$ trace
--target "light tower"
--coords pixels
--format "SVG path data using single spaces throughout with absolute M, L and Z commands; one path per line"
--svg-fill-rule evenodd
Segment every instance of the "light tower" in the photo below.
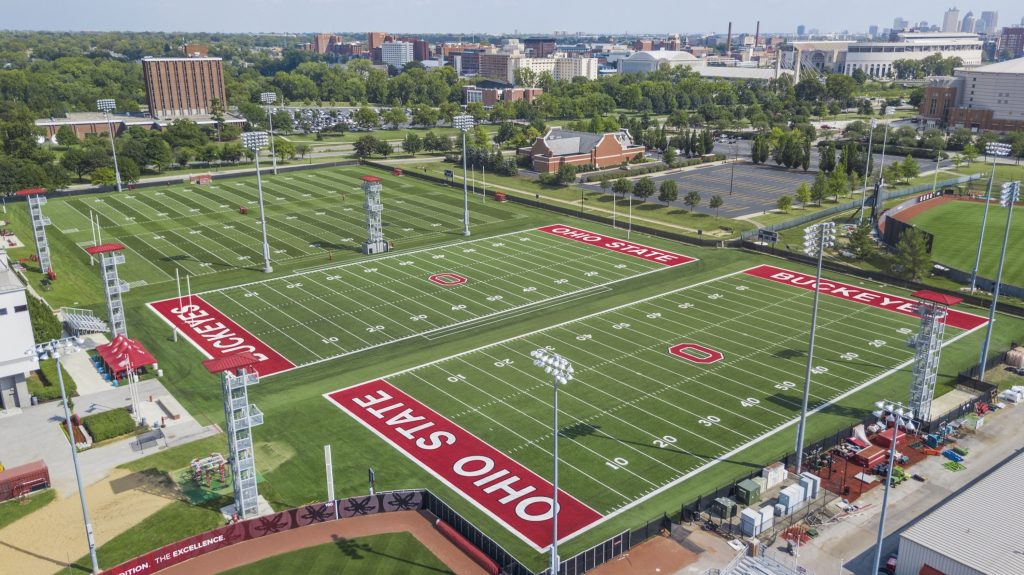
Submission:
M 41 272 L 53 278 L 52 264 L 45 227 L 51 223 L 49 218 L 45 217 L 42 212 L 42 208 L 47 202 L 44 187 L 19 190 L 16 195 L 27 198 L 37 250 L 37 254 Z
M 255 368 L 259 360 L 253 354 L 247 352 L 203 361 L 203 365 L 213 374 L 220 374 L 225 421 L 232 478 L 232 486 L 235 502 L 235 513 L 243 520 L 259 516 L 259 500 L 252 434 L 252 428 L 263 424 L 263 414 L 256 406 L 248 401 L 247 386 L 259 384 L 259 375 Z
M 115 109 L 116 104 L 114 99 L 99 99 L 97 102 L 97 109 L 103 113 L 108 125 L 108 133 L 111 144 L 116 181 L 118 192 L 122 192 L 122 185 L 117 160 L 112 124 L 110 117 L 110 113 Z
M 105 243 L 86 248 L 87 254 L 99 256 L 101 277 L 107 302 L 111 339 L 119 335 L 127 335 L 122 294 L 129 291 L 129 284 L 119 279 L 117 266 L 125 262 L 124 256 L 121 252 L 126 248 L 121 243 Z
M 269 129 L 271 151 L 272 155 L 273 174 L 276 175 L 278 174 L 276 159 L 276 152 L 274 148 L 272 114 L 272 108 L 268 108 L 267 113 Z M 274 92 L 265 92 L 260 94 L 260 100 L 262 104 L 266 105 L 275 104 L 278 95 Z
M 474 116 L 465 114 L 453 117 L 453 127 L 461 131 L 463 148 L 462 152 L 463 162 L 464 198 L 464 227 L 463 236 L 470 236 L 469 222 L 468 199 L 467 157 L 466 135 L 468 130 L 472 129 L 474 125 Z
M 382 180 L 375 176 L 364 176 L 362 186 L 365 196 L 363 207 L 366 215 L 367 237 L 362 246 L 362 253 L 367 254 L 386 253 L 390 247 L 383 237 L 381 217 L 382 207 L 380 195 L 382 188 Z
M 915 352 L 909 401 L 907 407 L 914 412 L 919 420 L 930 421 L 930 412 L 939 365 L 947 309 L 963 301 L 963 299 L 927 290 L 921 290 L 911 295 L 919 300 L 916 311 L 921 318 L 919 332 L 909 340 L 909 345 L 914 348 Z
M 267 238 L 267 225 L 264 206 L 262 187 L 262 181 L 259 163 L 259 150 L 268 143 L 268 137 L 266 132 L 246 132 L 241 134 L 241 139 L 244 146 L 254 152 L 257 179 L 258 197 L 262 235 L 262 247 L 265 273 L 272 273 L 273 269 L 270 260 L 270 250 Z

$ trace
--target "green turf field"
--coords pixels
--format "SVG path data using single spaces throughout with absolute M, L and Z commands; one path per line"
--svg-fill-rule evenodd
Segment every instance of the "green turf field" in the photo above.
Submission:
M 406 532 L 353 539 L 339 539 L 332 543 L 319 545 L 283 554 L 223 572 L 227 575 L 261 575 L 275 573 L 301 573 L 307 575 L 349 574 L 356 575 L 418 575 L 451 573 L 451 571 L 414 537 Z
M 99 218 L 102 241 L 117 241 L 126 245 L 128 265 L 123 267 L 122 278 L 134 287 L 173 280 L 177 267 L 183 275 L 199 276 L 225 270 L 262 267 L 261 238 L 255 177 L 219 180 L 208 186 L 180 185 L 90 196 L 52 199 L 43 210 L 53 223 L 52 228 L 80 246 L 91 245 L 90 216 Z M 266 175 L 262 178 L 272 261 L 277 263 L 296 260 L 327 261 L 330 251 L 356 251 L 365 236 L 365 219 L 362 208 L 361 177 L 371 172 L 364 168 L 356 166 Z M 449 236 L 462 230 L 462 202 L 460 196 L 414 179 L 393 177 L 372 171 L 384 179 L 385 237 L 399 247 L 408 242 Z M 517 217 L 500 204 L 490 202 L 471 205 L 471 223 L 484 224 Z M 240 206 L 249 209 L 247 216 L 239 213 Z
M 956 201 L 937 205 L 914 217 L 910 222 L 934 235 L 932 257 L 935 262 L 970 273 L 973 268 L 977 253 L 978 240 L 985 208 L 984 204 L 979 202 Z M 986 278 L 995 279 L 1006 226 L 1007 210 L 992 202 L 989 212 L 978 275 Z M 1018 206 L 1014 210 L 1006 260 L 1004 265 L 1003 282 L 1019 286 L 1024 285 L 1024 262 L 1015 252 L 1014 247 L 1019 246 L 1024 239 L 1024 211 Z
M 799 413 L 812 292 L 737 272 L 401 372 L 383 378 L 542 476 L 550 477 L 551 439 L 551 378 L 531 364 L 530 350 L 547 347 L 574 363 L 576 377 L 560 393 L 561 488 L 609 518 L 792 425 Z M 823 295 L 816 342 L 811 407 L 817 410 L 909 364 L 913 351 L 904 344 L 919 324 L 915 317 Z M 668 353 L 670 346 L 691 342 L 723 353 L 723 359 L 707 364 L 695 363 Z M 947 327 L 946 342 L 958 339 L 965 331 Z M 337 430 L 348 427 L 347 416 L 338 413 Z
M 670 269 L 661 264 L 580 243 L 535 230 L 530 230 L 370 259 L 364 262 L 344 264 L 196 294 L 298 366 L 305 366 L 407 338 L 435 333 L 439 330 L 580 294 L 595 296 L 610 283 Z M 442 285 L 430 279 L 438 274 L 454 274 L 466 280 L 462 285 Z

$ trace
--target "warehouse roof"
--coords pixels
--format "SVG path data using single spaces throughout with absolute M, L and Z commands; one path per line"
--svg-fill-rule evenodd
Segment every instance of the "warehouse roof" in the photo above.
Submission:
M 1024 74 L 1024 57 L 1005 61 L 986 65 L 969 69 L 968 72 L 1008 73 L 1011 74 Z
M 989 575 L 1018 575 L 1024 572 L 1024 512 L 1024 490 L 1019 489 L 1020 479 L 1024 474 L 1024 456 L 1018 455 L 988 475 L 921 519 L 900 535 L 950 559 Z

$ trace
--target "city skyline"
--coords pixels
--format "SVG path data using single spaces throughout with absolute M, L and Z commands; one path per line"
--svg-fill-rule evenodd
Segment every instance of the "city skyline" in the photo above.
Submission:
M 379 30 L 414 33 L 509 34 L 550 33 L 556 31 L 617 34 L 724 33 L 732 17 L 734 33 L 752 32 L 760 19 L 762 33 L 794 33 L 798 25 L 825 33 L 848 31 L 852 33 L 867 32 L 869 26 L 890 27 L 895 18 L 904 18 L 912 25 L 922 21 L 941 26 L 945 11 L 955 5 L 916 0 L 895 4 L 878 0 L 865 0 L 843 11 L 830 3 L 800 6 L 780 0 L 737 0 L 726 14 L 695 10 L 681 3 L 659 0 L 647 3 L 647 10 L 623 11 L 613 2 L 545 2 L 541 0 L 481 0 L 472 3 L 461 0 L 379 0 L 369 5 L 344 3 L 333 0 L 221 0 L 215 3 L 187 0 L 138 10 L 138 3 L 121 0 L 94 0 L 85 14 L 76 0 L 54 0 L 44 3 L 21 3 L 6 9 L 4 28 L 13 30 L 215 32 L 234 33 L 272 33 L 353 32 Z M 1020 23 L 1023 10 L 1018 3 L 1007 0 L 988 0 L 983 3 L 956 4 L 962 14 L 972 10 L 976 15 L 984 11 L 998 11 L 1003 25 Z M 748 14 L 749 19 L 737 19 L 735 14 Z

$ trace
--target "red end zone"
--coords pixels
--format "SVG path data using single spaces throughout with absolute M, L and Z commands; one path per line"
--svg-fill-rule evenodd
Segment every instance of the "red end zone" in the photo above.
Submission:
M 296 366 L 269 346 L 231 320 L 219 310 L 195 295 L 182 298 L 173 298 L 146 304 L 154 311 L 182 333 L 188 340 L 210 358 L 215 358 L 249 351 L 261 360 L 257 368 L 260 376 L 267 376 L 294 368 Z
M 552 484 L 384 380 L 375 380 L 328 394 L 324 396 L 436 477 L 539 550 L 549 547 L 551 542 Z M 559 489 L 559 541 L 602 519 L 602 515 Z
M 565 225 L 552 225 L 538 228 L 538 231 L 597 246 L 605 249 L 622 253 L 635 257 L 668 266 L 674 266 L 697 261 L 694 258 L 638 244 Z
M 915 312 L 916 302 L 915 298 L 902 297 L 830 280 L 823 278 L 821 285 L 821 293 L 835 297 L 915 317 L 919 317 Z M 762 265 L 742 272 L 745 274 L 809 290 L 815 289 L 815 276 L 766 265 Z M 970 330 L 986 324 L 987 318 L 949 308 L 945 323 L 961 329 Z

